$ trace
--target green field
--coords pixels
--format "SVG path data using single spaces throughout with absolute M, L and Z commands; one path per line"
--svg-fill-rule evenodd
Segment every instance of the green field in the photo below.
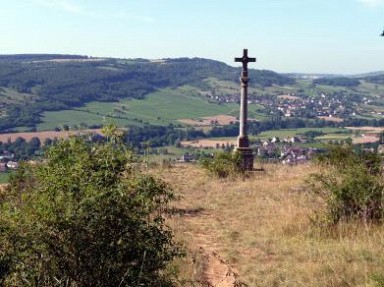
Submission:
M 10 88 L 2 87 L 0 93 L 0 100 L 3 102 L 8 104 L 13 103 L 18 103 L 23 102 L 35 100 L 36 96 L 31 94 L 21 93 L 15 90 Z
M 239 84 L 231 81 L 227 81 L 219 80 L 215 78 L 209 78 L 205 80 L 212 88 L 216 93 L 220 94 L 233 94 L 240 93 L 240 89 Z M 249 95 L 256 94 L 260 95 L 261 94 L 280 95 L 292 93 L 296 89 L 288 86 L 277 86 L 275 85 L 267 87 L 262 87 L 254 86 L 250 85 L 248 92 Z
M 317 137 L 318 140 L 344 140 L 348 138 L 352 138 L 354 136 L 350 134 L 328 134 L 321 136 Z
M 188 86 L 184 86 L 176 89 L 164 89 L 148 95 L 144 100 L 128 99 L 124 99 L 118 102 L 111 103 L 99 102 L 93 102 L 75 110 L 69 110 L 54 112 L 44 112 L 42 118 L 43 123 L 38 125 L 38 130 L 51 130 L 56 127 L 66 124 L 70 126 L 77 125 L 84 122 L 88 125 L 97 124 L 101 124 L 104 118 L 113 118 L 119 126 L 132 125 L 138 125 L 144 122 L 159 125 L 167 125 L 170 123 L 179 123 L 177 119 L 194 119 L 206 116 L 213 116 L 223 114 L 236 116 L 240 113 L 238 104 L 220 104 L 208 102 L 204 97 L 200 96 L 199 91 L 195 88 Z M 249 109 L 250 116 L 261 119 L 263 108 L 257 105 L 251 105 Z
M 349 137 L 350 132 L 346 129 L 338 128 L 301 128 L 297 129 L 292 129 L 276 130 L 263 132 L 258 135 L 254 138 L 263 140 L 275 137 L 279 137 L 280 139 L 299 135 L 309 131 L 318 131 L 328 135 L 329 134 L 334 135 L 334 139 L 335 137 L 342 138 L 346 137 L 345 138 Z
M 367 81 L 362 80 L 363 81 L 360 81 L 361 85 L 357 87 L 357 90 L 362 93 L 365 93 L 371 96 L 375 96 L 376 97 L 381 98 L 381 96 L 384 92 L 384 85 L 376 84 L 367 82 Z

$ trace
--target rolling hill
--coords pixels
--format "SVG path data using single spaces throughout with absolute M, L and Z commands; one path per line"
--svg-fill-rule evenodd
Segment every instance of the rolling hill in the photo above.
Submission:
M 191 119 L 199 122 L 199 117 L 216 116 L 222 114 L 233 116 L 238 114 L 240 68 L 231 67 L 221 62 L 199 58 L 187 58 L 152 60 L 138 59 L 96 58 L 77 55 L 26 55 L 0 55 L 0 133 L 12 130 L 50 130 L 63 125 L 76 126 L 85 126 L 100 125 L 103 118 L 111 118 L 124 126 L 148 124 L 165 125 L 177 123 L 181 119 Z M 314 95 L 341 93 L 347 101 L 359 103 L 366 99 L 370 99 L 371 110 L 380 110 L 384 93 L 384 76 L 380 74 L 369 75 L 359 78 L 348 78 L 334 75 L 332 78 L 306 79 L 279 74 L 272 71 L 249 69 L 250 83 L 249 96 L 271 102 L 278 95 L 294 95 L 305 99 Z M 252 118 L 261 119 L 267 117 L 272 107 L 251 104 L 250 111 Z

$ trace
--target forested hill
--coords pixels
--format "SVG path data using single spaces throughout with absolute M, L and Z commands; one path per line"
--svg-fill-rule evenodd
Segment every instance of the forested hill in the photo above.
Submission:
M 141 59 L 92 58 L 85 56 L 59 55 L 25 55 L 0 55 L 0 131 L 8 130 L 19 126 L 32 127 L 39 123 L 42 112 L 69 109 L 83 105 L 91 101 L 115 101 L 121 98 L 142 98 L 155 90 L 170 87 L 176 87 L 188 84 L 204 89 L 206 85 L 205 79 L 213 77 L 219 80 L 239 82 L 240 68 L 235 68 L 220 62 L 206 59 L 194 58 L 165 59 L 153 61 Z M 270 71 L 249 69 L 249 73 L 252 80 L 251 85 L 262 87 L 277 85 L 290 85 L 295 83 L 294 79 Z

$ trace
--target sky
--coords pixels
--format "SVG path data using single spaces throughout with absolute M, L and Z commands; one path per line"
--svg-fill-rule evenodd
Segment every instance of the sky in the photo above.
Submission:
M 318 73 L 351 74 L 371 72 L 384 70 L 384 37 L 378 36 L 384 31 L 384 0 L 129 0 L 0 0 L 0 54 L 47 53 L 74 54 L 98 57 L 139 58 L 153 59 L 185 57 L 199 57 L 221 61 L 233 66 L 240 66 L 233 62 L 234 57 L 240 57 L 244 48 L 248 48 L 249 56 L 257 57 L 257 63 L 250 63 L 250 68 L 271 70 L 282 73 Z

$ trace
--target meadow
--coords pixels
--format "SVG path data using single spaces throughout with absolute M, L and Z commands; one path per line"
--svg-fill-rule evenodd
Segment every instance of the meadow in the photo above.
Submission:
M 202 117 L 221 115 L 227 115 L 238 116 L 239 112 L 239 105 L 234 103 L 224 104 L 213 103 L 201 96 L 196 88 L 188 86 L 183 86 L 176 89 L 163 89 L 147 95 L 145 99 L 140 100 L 134 99 L 125 99 L 115 102 L 91 102 L 82 107 L 72 110 L 68 110 L 52 112 L 44 112 L 41 118 L 43 122 L 37 126 L 37 130 L 51 130 L 66 124 L 70 126 L 77 125 L 84 123 L 88 125 L 97 125 L 101 124 L 104 118 L 109 118 L 114 120 L 119 126 L 134 125 L 139 125 L 143 123 L 148 123 L 157 125 L 180 124 L 179 119 L 194 119 L 198 120 Z M 250 116 L 260 119 L 264 116 L 259 105 L 253 105 L 248 108 Z
M 303 134 L 306 132 L 311 131 L 323 132 L 325 134 L 329 134 L 336 135 L 336 137 L 341 134 L 342 136 L 341 137 L 345 136 L 342 134 L 347 134 L 351 133 L 348 130 L 340 128 L 300 128 L 296 129 L 287 129 L 277 130 L 262 132 L 255 137 L 263 140 L 275 137 L 279 137 L 280 139 L 289 137 L 293 137 L 298 135 Z
M 264 172 L 253 173 L 247 179 L 229 180 L 213 179 L 197 166 L 183 164 L 164 169 L 159 175 L 173 186 L 180 199 L 175 205 L 177 213 L 168 222 L 176 232 L 176 237 L 188 247 L 188 257 L 177 263 L 183 276 L 192 280 L 199 280 L 207 286 L 232 286 L 237 274 L 237 279 L 249 286 L 269 287 L 274 286 L 338 287 L 347 286 L 377 286 L 374 279 L 384 275 L 384 227 L 355 222 L 341 224 L 336 228 L 325 232 L 315 224 L 314 218 L 324 210 L 326 204 L 307 188 L 305 180 L 310 173 L 317 171 L 316 167 L 312 165 L 295 166 L 267 165 Z

